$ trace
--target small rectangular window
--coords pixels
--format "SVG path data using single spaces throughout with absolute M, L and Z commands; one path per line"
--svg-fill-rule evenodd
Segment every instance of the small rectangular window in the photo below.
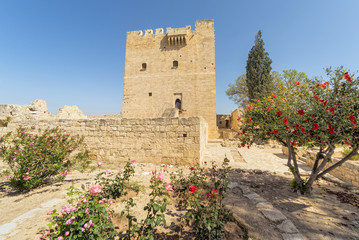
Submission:
M 142 63 L 142 66 L 141 71 L 145 71 L 147 67 L 147 64 L 146 63 Z
M 152 96 L 152 92 L 149 92 L 149 96 Z
M 173 67 L 171 68 L 178 68 L 178 61 L 173 61 Z

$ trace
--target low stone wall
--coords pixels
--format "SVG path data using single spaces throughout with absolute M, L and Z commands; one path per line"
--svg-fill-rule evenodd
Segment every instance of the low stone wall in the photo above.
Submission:
M 180 165 L 201 163 L 206 142 L 207 142 L 208 128 L 207 122 L 201 117 L 192 117 L 188 118 L 166 118 L 144 119 L 121 119 L 117 118 L 111 119 L 84 119 L 42 120 L 38 121 L 32 120 L 10 122 L 7 127 L 0 127 L 0 137 L 9 131 L 14 131 L 19 126 L 27 127 L 36 126 L 41 129 L 57 127 L 67 130 L 68 133 L 81 135 L 85 137 L 86 148 L 90 150 L 91 159 L 107 161 L 106 160 L 123 162 L 129 159 L 135 159 L 139 162 L 145 162 L 171 164 Z
M 331 171 L 328 173 L 336 177 L 345 182 L 350 183 L 355 186 L 359 188 L 359 164 L 351 161 L 347 161 L 342 164 L 342 165 Z M 315 158 L 316 158 L 316 154 L 315 152 L 307 151 L 306 158 L 306 162 L 311 168 L 314 164 Z M 327 163 L 325 169 L 340 161 L 340 159 L 334 158 L 333 158 L 331 162 Z
M 336 177 L 345 182 L 350 183 L 355 186 L 359 188 L 359 164 L 351 161 L 346 161 L 346 162 L 342 164 L 342 165 L 331 171 L 328 173 Z M 316 156 L 316 152 L 303 148 L 299 148 L 298 155 L 300 159 L 305 160 L 308 166 L 313 167 Z M 333 157 L 332 162 L 327 163 L 325 169 L 340 161 L 340 158 L 334 158 Z M 284 147 L 282 147 L 283 155 L 284 153 L 287 157 L 288 155 L 288 148 Z

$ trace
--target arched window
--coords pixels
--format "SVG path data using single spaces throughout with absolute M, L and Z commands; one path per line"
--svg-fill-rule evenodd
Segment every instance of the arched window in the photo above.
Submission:
M 181 100 L 180 99 L 176 99 L 175 104 L 175 108 L 176 108 L 180 110 L 181 110 Z
M 146 63 L 142 63 L 142 70 L 141 68 L 142 71 L 146 70 L 147 66 L 147 64 Z

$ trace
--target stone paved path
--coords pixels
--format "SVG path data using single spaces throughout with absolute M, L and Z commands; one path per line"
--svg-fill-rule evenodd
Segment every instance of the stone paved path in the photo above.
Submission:
M 230 166 L 234 168 L 253 170 L 257 170 L 273 172 L 284 174 L 290 174 L 287 165 L 287 158 L 281 153 L 281 149 L 277 148 L 268 148 L 264 149 L 256 148 L 232 148 L 222 147 L 223 142 L 219 140 L 213 140 L 215 141 L 210 141 L 205 150 L 205 161 L 210 162 L 215 161 L 219 166 L 225 157 L 230 160 Z M 245 197 L 249 199 L 264 216 L 268 220 L 273 224 L 274 224 L 282 239 L 287 240 L 302 240 L 303 236 L 299 232 L 295 225 L 281 213 L 278 209 L 274 208 L 272 204 L 256 193 L 250 191 L 248 187 L 239 183 L 234 183 L 229 187 L 232 188 L 239 187 Z M 241 208 L 242 206 L 233 202 L 228 206 L 234 213 L 236 208 Z M 301 171 L 307 171 L 310 169 L 304 164 L 300 164 Z

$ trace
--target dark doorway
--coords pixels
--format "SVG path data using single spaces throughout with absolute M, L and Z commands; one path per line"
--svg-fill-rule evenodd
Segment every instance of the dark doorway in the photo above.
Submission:
M 181 100 L 180 99 L 176 99 L 175 104 L 175 108 L 176 108 L 180 110 L 181 110 Z
M 229 128 L 229 120 L 226 120 L 226 128 Z

